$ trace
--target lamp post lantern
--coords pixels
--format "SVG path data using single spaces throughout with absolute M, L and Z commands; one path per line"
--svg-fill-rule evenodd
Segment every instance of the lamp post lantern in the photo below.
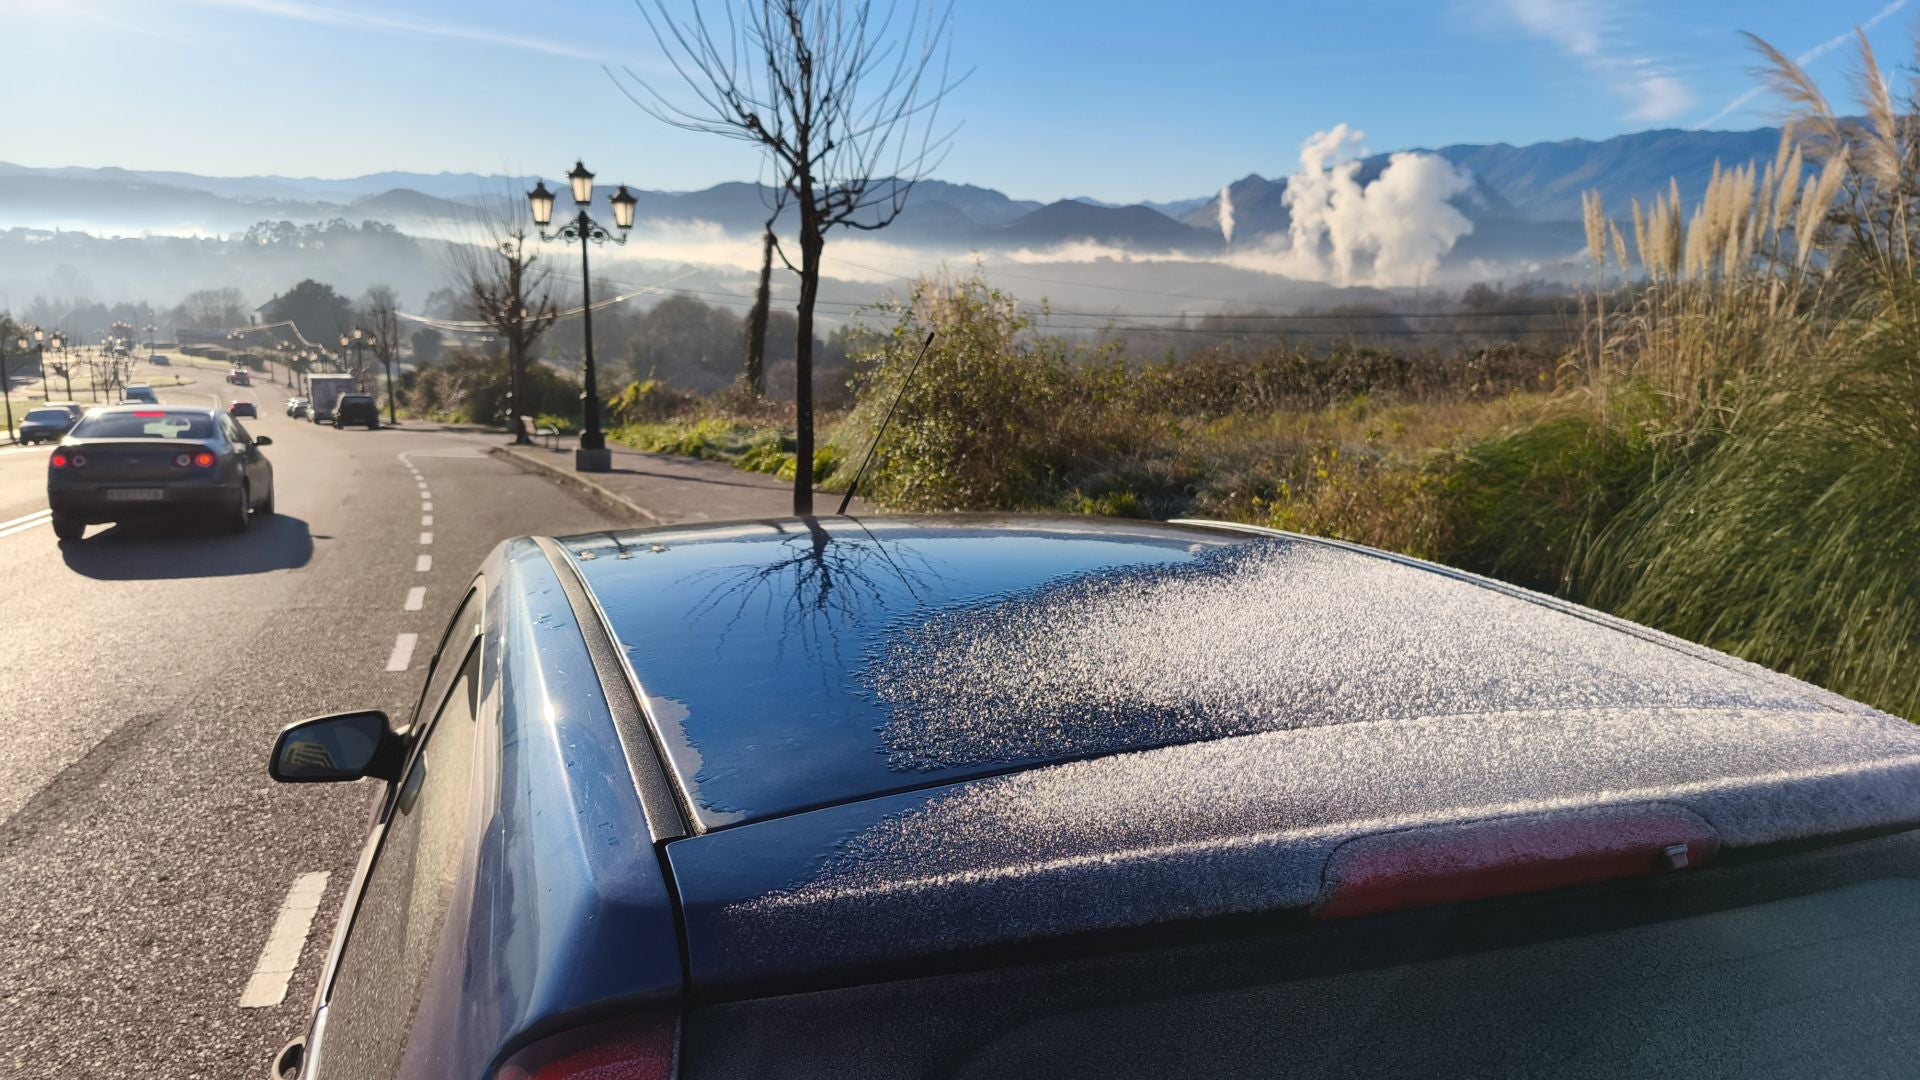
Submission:
M 611 232 L 593 220 L 587 212 L 593 197 L 593 175 L 579 160 L 568 178 L 578 212 L 575 218 L 550 234 L 547 230 L 552 220 L 554 196 L 540 181 L 528 195 L 530 212 L 543 240 L 580 241 L 582 253 L 583 392 L 583 431 L 576 455 L 576 471 L 602 472 L 611 470 L 611 456 L 602 433 L 596 366 L 592 342 L 589 243 L 626 243 L 637 201 L 622 184 L 611 200 L 617 232 Z M 515 399 L 510 422 L 518 424 L 517 412 L 524 404 Z

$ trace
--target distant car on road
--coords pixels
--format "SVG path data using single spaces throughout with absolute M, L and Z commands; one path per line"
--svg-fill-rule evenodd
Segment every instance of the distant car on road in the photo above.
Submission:
M 30 445 L 42 442 L 58 441 L 79 419 L 67 409 L 56 407 L 44 407 L 30 410 L 18 425 L 17 436 L 19 442 Z
M 363 424 L 371 430 L 380 427 L 379 411 L 374 399 L 370 394 L 350 393 L 341 396 L 333 412 L 332 421 L 334 427 L 341 428 L 349 424 Z
M 258 414 L 255 404 L 249 401 L 234 401 L 228 407 L 229 414 L 234 417 L 257 418 Z
M 286 415 L 295 418 L 303 418 L 307 416 L 310 406 L 309 399 L 296 397 L 288 399 L 286 406 Z
M 155 353 L 148 356 L 148 362 L 154 366 L 170 366 L 170 362 L 169 358 L 162 354 Z
M 384 787 L 301 1042 L 284 1052 L 275 1075 L 344 1078 L 1171 1077 L 1760 1077 L 1908 1075 L 1920 1043 L 1911 1015 L 1920 982 L 1920 857 L 1920 727 L 1755 666 L 1562 601 L 1355 545 L 1220 524 L 926 517 L 745 522 L 506 541 L 484 562 L 435 651 L 414 713 L 319 716 L 282 731 L 268 768 L 282 782 L 379 780 Z
M 123 391 L 123 401 L 131 403 L 158 404 L 156 394 L 152 387 L 142 384 L 133 384 L 125 387 Z
M 225 378 L 228 383 L 240 386 L 250 386 L 250 374 L 245 368 L 233 368 Z
M 272 442 L 267 436 L 253 437 L 231 417 L 219 410 L 178 406 L 124 405 L 93 410 L 69 431 L 49 459 L 47 490 L 53 528 L 60 540 L 78 541 L 89 524 L 155 518 L 213 519 L 232 533 L 246 530 L 254 514 L 273 515 L 275 502 L 272 465 L 259 450 Z

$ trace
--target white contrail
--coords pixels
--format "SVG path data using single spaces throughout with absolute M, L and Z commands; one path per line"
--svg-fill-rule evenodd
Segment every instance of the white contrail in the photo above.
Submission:
M 1234 229 L 1234 211 L 1231 198 L 1230 185 L 1223 185 L 1219 195 L 1219 222 L 1224 241 L 1230 246 L 1232 242 Z
M 1808 50 L 1795 58 L 1795 63 L 1803 68 L 1843 45 L 1855 36 L 1855 31 L 1848 31 L 1834 36 Z M 1765 91 L 1766 86 L 1756 86 L 1739 95 L 1714 114 L 1693 126 L 1697 129 L 1706 128 L 1742 108 Z M 1868 31 L 1904 8 L 1909 0 L 1893 0 L 1859 26 L 1858 31 Z

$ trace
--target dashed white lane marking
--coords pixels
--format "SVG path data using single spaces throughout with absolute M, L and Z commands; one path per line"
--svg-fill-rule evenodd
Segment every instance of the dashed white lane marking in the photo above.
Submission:
M 0 539 L 28 531 L 50 521 L 51 509 L 45 509 L 5 522 L 0 522 Z
M 430 514 L 423 514 L 421 521 L 421 526 L 433 526 L 433 516 Z
M 427 482 L 423 479 L 419 479 L 416 481 L 418 487 L 422 489 L 428 488 Z
M 417 557 L 416 568 L 416 572 L 426 572 L 430 571 L 432 564 L 432 559 L 431 555 L 422 554 Z
M 422 546 L 431 545 L 433 541 L 433 533 L 430 531 L 422 531 L 419 536 L 419 542 Z
M 429 501 L 423 501 L 421 509 L 423 513 L 432 512 L 433 508 L 433 504 Z
M 240 1008 L 260 1008 L 276 1006 L 284 1000 L 292 974 L 296 968 L 330 875 L 326 872 L 310 872 L 296 877 L 281 907 L 254 969 L 238 1003 Z
M 423 487 L 420 492 L 420 496 L 423 501 L 430 501 L 432 497 L 429 491 Z
M 409 589 L 404 606 L 405 611 L 420 611 L 424 606 L 425 586 L 417 586 Z
M 397 637 L 385 669 L 390 672 L 400 672 L 408 670 L 418 637 L 417 633 L 401 633 Z

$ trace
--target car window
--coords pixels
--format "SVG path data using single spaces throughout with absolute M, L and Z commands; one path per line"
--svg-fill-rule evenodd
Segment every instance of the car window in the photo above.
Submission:
M 229 429 L 228 436 L 237 445 L 246 445 L 252 442 L 251 436 L 237 420 L 231 417 L 224 418 Z
M 71 419 L 71 414 L 61 409 L 45 409 L 30 411 L 25 418 L 29 421 L 44 423 L 65 423 Z
M 449 665 L 457 672 L 421 747 L 397 789 L 385 835 L 364 884 L 331 990 L 324 1066 L 328 1077 L 383 1077 L 396 1075 L 458 877 L 471 805 L 470 784 L 477 742 L 475 716 L 478 650 L 470 646 L 464 661 Z
M 468 644 L 478 632 L 481 607 L 478 590 L 470 590 L 459 609 L 451 620 L 431 662 L 427 681 L 417 705 L 413 722 L 416 727 L 427 718 L 426 710 L 430 704 L 435 705 L 442 699 L 448 684 L 457 672 L 458 662 L 464 655 Z
M 78 438 L 175 438 L 199 440 L 214 437 L 216 430 L 212 417 L 202 414 L 165 413 L 158 410 L 93 414 L 83 419 L 74 428 L 72 434 Z

